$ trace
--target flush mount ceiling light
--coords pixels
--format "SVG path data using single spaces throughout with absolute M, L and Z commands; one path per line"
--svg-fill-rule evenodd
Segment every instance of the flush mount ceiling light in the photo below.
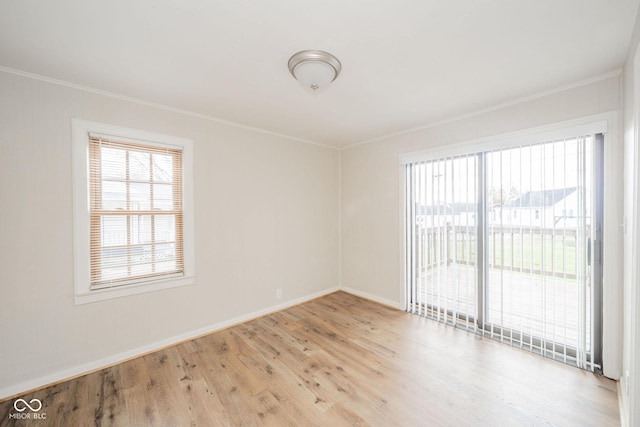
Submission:
M 288 60 L 288 68 L 295 79 L 306 89 L 314 93 L 321 93 L 331 82 L 337 78 L 341 70 L 341 63 L 336 57 L 326 52 L 318 50 L 305 50 L 295 54 Z

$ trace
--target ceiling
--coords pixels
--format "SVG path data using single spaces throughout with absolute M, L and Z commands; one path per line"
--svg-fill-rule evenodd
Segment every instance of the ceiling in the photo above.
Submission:
M 619 70 L 623 66 L 640 0 L 269 0 L 120 0 L 3 1 L 0 5 L 0 66 L 53 78 L 318 143 L 342 147 L 459 116 Z M 315 95 L 303 90 L 288 72 L 287 61 L 292 54 L 305 49 L 327 50 L 340 59 L 343 67 L 341 75 L 323 94 Z

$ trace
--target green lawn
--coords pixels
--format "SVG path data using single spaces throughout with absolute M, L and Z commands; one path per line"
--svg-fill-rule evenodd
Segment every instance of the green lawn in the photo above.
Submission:
M 556 273 L 572 275 L 576 275 L 576 242 L 575 237 L 568 236 L 534 235 L 504 235 L 498 234 L 489 239 L 488 256 L 490 265 L 537 270 L 548 273 Z
M 576 240 L 574 236 L 561 236 L 521 234 L 497 233 L 489 236 L 487 256 L 490 266 L 539 271 L 549 274 L 576 276 Z M 476 239 L 463 239 L 459 235 L 455 247 L 456 252 L 447 254 L 447 259 L 476 263 Z

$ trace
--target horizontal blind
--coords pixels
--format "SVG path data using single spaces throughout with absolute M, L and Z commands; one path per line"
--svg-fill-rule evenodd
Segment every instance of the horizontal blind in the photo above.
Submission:
M 182 168 L 182 153 L 180 149 L 106 138 L 102 136 L 90 135 L 89 142 L 90 206 L 90 243 L 91 289 L 117 286 L 183 274 L 184 269 L 183 219 Z

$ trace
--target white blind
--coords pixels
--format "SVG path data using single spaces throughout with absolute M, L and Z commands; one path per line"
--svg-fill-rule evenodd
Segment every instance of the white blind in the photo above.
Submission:
M 107 138 L 103 136 L 91 135 L 89 143 L 90 209 L 90 239 L 91 289 L 116 286 L 183 274 L 184 270 L 182 177 L 182 151 L 179 149 Z
M 597 300 L 592 271 L 594 256 L 591 242 L 595 240 L 594 201 L 594 137 L 582 136 L 459 156 L 409 163 L 406 167 L 406 246 L 406 271 L 409 311 L 471 330 L 531 351 L 588 369 L 599 367 L 594 360 L 594 316 Z
M 411 311 L 441 321 L 476 329 L 478 274 L 477 264 L 478 212 L 478 160 L 476 154 L 466 156 L 444 158 L 414 163 L 407 166 L 407 241 L 409 293 Z

